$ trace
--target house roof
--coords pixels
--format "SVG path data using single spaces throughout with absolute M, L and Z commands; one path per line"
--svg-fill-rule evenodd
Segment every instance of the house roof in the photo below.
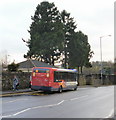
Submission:
M 27 68 L 40 67 L 51 67 L 49 68 L 56 67 L 51 65 L 50 65 L 46 63 L 35 60 L 28 60 L 18 63 L 19 64 L 19 68 Z

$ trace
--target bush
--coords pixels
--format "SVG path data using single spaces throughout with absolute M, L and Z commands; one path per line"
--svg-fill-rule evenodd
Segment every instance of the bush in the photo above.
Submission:
M 14 62 L 9 65 L 8 66 L 8 71 L 13 72 L 19 71 L 18 70 L 19 64 L 15 64 Z

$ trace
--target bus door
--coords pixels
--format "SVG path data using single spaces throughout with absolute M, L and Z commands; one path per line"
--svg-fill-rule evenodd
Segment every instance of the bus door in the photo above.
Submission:
M 41 86 L 48 86 L 49 84 L 49 75 L 50 77 L 49 72 L 51 70 L 48 69 L 36 68 L 34 69 L 32 75 L 33 73 L 32 78 L 32 85 Z

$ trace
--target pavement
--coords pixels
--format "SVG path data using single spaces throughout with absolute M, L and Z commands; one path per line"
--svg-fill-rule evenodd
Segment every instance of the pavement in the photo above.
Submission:
M 23 95 L 32 93 L 41 92 L 43 91 L 35 91 L 30 89 L 32 88 L 25 88 L 27 89 L 22 89 L 14 90 L 0 91 L 0 97 L 4 97 L 18 95 Z M 85 86 L 78 86 L 78 88 L 84 88 Z M 87 86 L 86 87 L 90 87 L 91 86 Z
M 11 94 L 12 95 L 12 94 L 25 93 L 25 92 L 28 93 L 28 92 L 38 92 L 38 91 L 31 90 L 31 88 L 19 89 L 18 90 L 7 90 L 7 91 L 0 91 L 0 96 L 8 95 L 8 94 Z M 85 88 L 85 86 L 78 86 L 78 88 Z M 86 86 L 86 87 L 92 87 L 92 86 Z M 40 92 L 40 91 L 39 92 Z
M 32 92 L 36 92 L 38 91 L 34 91 L 29 88 L 26 88 L 26 89 L 12 90 L 4 91 L 0 91 L 0 97 L 8 96 L 15 95 L 27 94 Z

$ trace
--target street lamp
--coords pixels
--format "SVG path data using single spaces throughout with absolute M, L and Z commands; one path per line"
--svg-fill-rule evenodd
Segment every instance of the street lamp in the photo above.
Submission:
M 108 35 L 106 36 L 101 36 L 100 39 L 100 50 L 101 62 L 101 85 L 102 83 L 103 75 L 102 71 L 103 67 L 102 60 L 102 38 L 104 37 L 108 37 L 109 36 L 110 37 L 112 35 Z

